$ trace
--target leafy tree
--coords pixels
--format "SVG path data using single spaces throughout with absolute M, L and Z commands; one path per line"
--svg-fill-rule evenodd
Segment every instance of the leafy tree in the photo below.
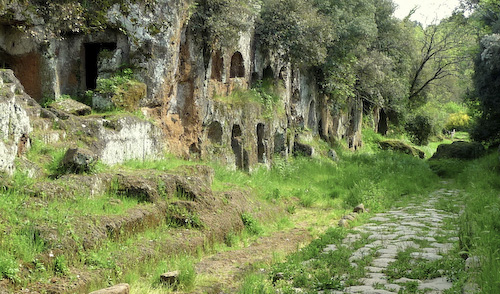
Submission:
M 432 133 L 432 126 L 431 119 L 427 116 L 419 114 L 411 119 L 407 122 L 405 128 L 408 133 L 411 137 L 412 141 L 413 142 L 418 145 L 427 145 L 430 137 Z
M 191 16 L 189 25 L 194 34 L 202 40 L 206 49 L 218 49 L 231 47 L 236 45 L 239 39 L 239 33 L 249 28 L 257 12 L 256 4 L 256 0 L 196 0 L 192 16 Z
M 328 52 L 326 60 L 319 68 L 319 75 L 324 92 L 330 95 L 336 104 L 343 104 L 349 99 L 356 96 L 356 90 L 358 62 L 359 58 L 365 54 L 371 44 L 377 36 L 377 26 L 375 20 L 375 14 L 376 8 L 372 0 L 357 0 L 353 1 L 341 0 L 316 0 L 315 2 L 320 12 L 328 16 L 331 24 L 331 30 L 336 32 L 337 38 L 328 47 Z
M 334 38 L 334 32 L 331 28 L 330 20 L 313 5 L 309 2 L 305 0 L 268 0 L 263 3 L 260 19 L 257 25 L 257 30 L 261 43 L 269 49 L 282 55 L 294 64 L 305 65 L 317 65 L 323 63 L 327 55 L 327 47 Z
M 412 75 L 409 93 L 409 101 L 418 105 L 426 101 L 430 86 L 439 82 L 455 74 L 458 66 L 465 61 L 469 57 L 461 50 L 468 45 L 469 39 L 464 37 L 469 32 L 451 19 L 448 19 L 437 25 L 432 25 L 423 30 L 420 38 L 421 46 L 419 53 L 419 58 L 416 64 Z
M 477 125 L 472 133 L 473 139 L 480 141 L 495 143 L 500 143 L 500 57 L 500 35 L 494 34 L 485 37 L 481 42 L 481 54 L 477 57 L 475 75 L 474 79 L 476 88 L 478 102 L 480 106 L 481 114 Z

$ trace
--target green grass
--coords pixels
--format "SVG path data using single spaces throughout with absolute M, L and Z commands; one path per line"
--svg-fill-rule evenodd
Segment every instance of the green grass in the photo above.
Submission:
M 500 172 L 499 174 L 500 166 L 497 151 L 483 158 L 469 162 L 464 162 L 464 168 L 454 177 L 457 187 L 465 190 L 465 209 L 462 215 L 459 223 L 460 229 L 460 238 L 461 250 L 467 253 L 468 256 L 478 256 L 481 261 L 481 266 L 478 273 L 477 282 L 483 293 L 497 293 L 500 286 L 500 249 Z
M 394 201 L 414 197 L 432 189 L 437 183 L 438 178 L 432 172 L 426 162 L 407 155 L 384 151 L 380 151 L 376 153 L 352 154 L 346 153 L 340 162 L 336 163 L 327 159 L 303 158 L 278 159 L 270 170 L 263 168 L 257 170 L 250 175 L 241 172 L 227 171 L 217 166 L 214 188 L 219 189 L 229 188 L 234 185 L 241 187 L 251 187 L 256 193 L 269 199 L 281 199 L 298 198 L 301 205 L 307 207 L 351 208 L 361 203 L 373 210 L 377 210 L 385 207 Z M 231 185 L 225 184 L 231 180 Z
M 242 106 L 252 104 L 261 107 L 262 117 L 266 119 L 272 119 L 275 115 L 281 116 L 285 115 L 284 110 L 280 96 L 285 89 L 281 83 L 275 84 L 271 78 L 259 81 L 252 89 L 236 89 L 229 95 L 213 97 L 216 100 L 231 105 L 235 105 Z
M 368 265 L 371 261 L 372 257 L 368 256 L 356 261 L 357 267 L 353 267 L 349 261 L 349 258 L 353 252 L 368 243 L 367 235 L 363 235 L 361 239 L 355 242 L 348 248 L 340 245 L 343 239 L 347 234 L 347 230 L 340 228 L 330 228 L 327 232 L 299 251 L 290 255 L 283 262 L 275 262 L 271 267 L 267 280 L 263 280 L 262 276 L 256 275 L 251 275 L 245 279 L 242 289 L 248 284 L 252 285 L 254 280 L 258 280 L 260 284 L 265 285 L 271 281 L 274 282 L 274 292 L 261 292 L 264 293 L 273 293 L 277 291 L 283 293 L 295 293 L 292 288 L 300 288 L 307 293 L 316 293 L 323 290 L 342 290 L 346 287 L 356 284 L 358 279 L 365 275 L 364 267 Z M 333 251 L 323 252 L 325 246 L 335 244 L 338 249 Z M 249 293 L 244 291 L 242 293 Z

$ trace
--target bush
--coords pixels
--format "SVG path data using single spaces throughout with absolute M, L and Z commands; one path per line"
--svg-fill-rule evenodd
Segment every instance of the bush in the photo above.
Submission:
M 429 142 L 429 138 L 432 134 L 432 126 L 431 119 L 427 116 L 419 114 L 406 123 L 405 129 L 410 137 L 412 142 L 418 145 L 427 145 Z
M 468 129 L 470 121 L 470 117 L 468 114 L 461 112 L 457 113 L 454 113 L 450 114 L 450 115 L 445 126 L 446 130 L 450 130 L 454 129 L 458 131 L 464 131 Z
M 433 125 L 432 127 L 431 119 L 427 116 L 418 114 L 413 118 L 408 121 L 405 127 L 406 131 L 407 131 L 411 138 L 412 142 L 418 145 L 427 145 L 432 132 Z

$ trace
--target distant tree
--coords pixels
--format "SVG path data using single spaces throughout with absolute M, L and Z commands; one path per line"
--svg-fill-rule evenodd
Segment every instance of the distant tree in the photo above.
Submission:
M 462 34 L 465 31 L 457 29 L 457 24 L 449 19 L 444 21 L 437 25 L 432 25 L 423 30 L 420 38 L 421 46 L 418 60 L 415 65 L 410 81 L 409 98 L 410 103 L 419 106 L 427 100 L 426 96 L 430 86 L 454 74 L 457 67 L 467 58 L 462 49 L 468 45 L 469 39 Z

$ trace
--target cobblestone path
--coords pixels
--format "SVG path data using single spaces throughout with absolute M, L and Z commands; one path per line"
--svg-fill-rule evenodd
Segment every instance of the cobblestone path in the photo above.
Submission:
M 365 224 L 356 228 L 343 240 L 342 244 L 346 246 L 368 235 L 368 244 L 355 251 L 349 259 L 353 266 L 357 266 L 356 261 L 367 257 L 372 258 L 370 263 L 365 268 L 366 276 L 358 281 L 360 285 L 347 287 L 341 292 L 335 291 L 331 293 L 409 293 L 442 293 L 453 286 L 445 276 L 444 270 L 432 268 L 440 265 L 439 260 L 446 258 L 446 254 L 459 241 L 454 219 L 458 216 L 437 208 L 446 205 L 456 205 L 450 198 L 458 192 L 444 189 L 433 193 L 425 203 L 410 205 L 404 208 L 391 210 L 385 213 L 378 213 Z M 414 278 L 419 275 L 429 275 L 430 279 Z

